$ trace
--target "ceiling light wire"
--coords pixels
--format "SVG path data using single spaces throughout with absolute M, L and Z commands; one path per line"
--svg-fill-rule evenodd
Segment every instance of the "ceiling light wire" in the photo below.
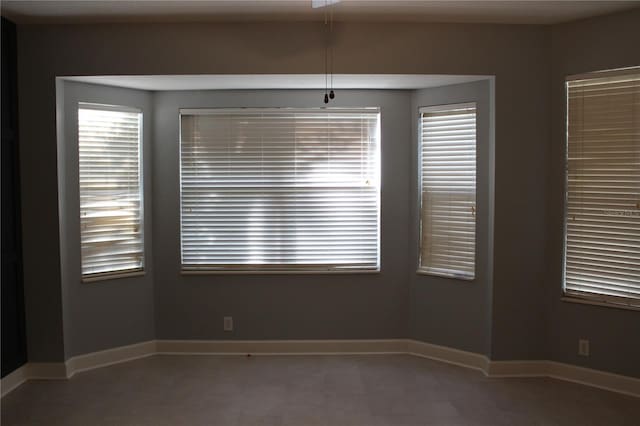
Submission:
M 329 2 L 329 0 L 324 0 L 324 19 L 325 51 L 325 84 L 324 103 L 328 105 L 329 99 L 335 99 L 335 94 L 333 88 L 334 60 L 333 31 L 333 10 L 332 6 L 333 2 Z
M 325 0 L 324 16 L 325 36 L 325 59 L 324 63 L 325 71 L 325 83 L 324 104 L 328 104 L 329 100 L 329 96 L 327 92 L 328 90 L 328 81 L 327 83 L 328 78 L 327 73 L 328 75 L 328 67 L 327 63 L 328 59 L 328 50 L 326 38 L 326 30 L 328 18 L 327 7 L 327 0 Z
M 329 23 L 330 38 L 329 36 L 330 42 L 331 55 L 330 62 L 330 87 L 329 98 L 334 100 L 335 94 L 333 88 L 334 63 L 334 49 L 333 26 L 333 7 L 330 10 L 330 25 Z
M 327 92 L 327 88 L 328 86 L 327 82 L 328 78 L 327 67 L 327 57 L 328 55 L 327 48 L 325 45 L 325 87 L 324 102 L 326 105 L 329 101 L 329 96 Z

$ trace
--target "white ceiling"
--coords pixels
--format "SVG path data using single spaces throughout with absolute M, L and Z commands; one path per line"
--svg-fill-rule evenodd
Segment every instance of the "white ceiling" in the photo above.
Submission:
M 171 22 L 200 21 L 293 20 L 319 20 L 324 18 L 325 8 L 312 8 L 312 0 L 220 0 L 198 1 L 185 0 L 147 1 L 87 1 L 83 0 L 69 1 L 43 1 L 3 0 L 1 6 L 2 14 L 18 23 Z M 632 8 L 640 7 L 640 0 L 614 1 L 578 1 L 574 0 L 554 1 L 521 1 L 515 0 L 493 1 L 468 1 L 460 0 L 438 1 L 416 0 L 342 0 L 332 7 L 335 20 L 445 22 L 511 23 L 522 24 L 552 24 L 580 19 Z
M 61 77 L 66 80 L 144 90 L 158 91 L 169 90 L 187 90 L 276 89 L 325 89 L 325 74 L 298 74 L 292 75 L 274 74 L 266 75 L 261 75 L 170 75 L 148 76 L 79 76 Z M 410 75 L 388 74 L 383 75 L 335 74 L 332 86 L 336 89 L 414 89 L 443 86 L 485 79 L 489 76 L 420 75 Z

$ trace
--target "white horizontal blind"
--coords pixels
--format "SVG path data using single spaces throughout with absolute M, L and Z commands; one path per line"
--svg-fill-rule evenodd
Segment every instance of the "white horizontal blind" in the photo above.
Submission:
M 79 135 L 79 166 L 82 275 L 84 279 L 107 274 L 141 271 L 144 263 L 143 246 L 140 167 L 141 113 L 124 108 L 86 104 L 80 104 L 78 111 Z
M 379 113 L 377 109 L 348 110 L 320 109 L 255 109 L 223 110 L 183 110 L 181 116 L 181 228 L 182 262 L 184 270 L 297 270 L 320 271 L 376 270 L 378 266 L 379 209 Z
M 640 69 L 629 72 L 601 72 L 576 80 L 567 81 L 567 123 L 568 145 L 566 210 L 565 291 L 568 295 L 618 303 L 640 304 L 640 197 Z
M 420 131 L 421 135 L 421 224 L 420 271 L 433 274 L 468 279 L 473 279 L 475 275 L 476 219 L 476 104 L 464 104 L 421 109 Z

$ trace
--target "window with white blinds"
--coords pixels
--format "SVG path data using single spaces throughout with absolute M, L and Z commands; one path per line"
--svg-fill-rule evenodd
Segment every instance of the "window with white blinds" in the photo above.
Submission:
M 607 303 L 640 306 L 640 67 L 630 70 L 599 72 L 567 79 L 566 85 L 567 101 L 567 180 L 566 184 L 564 290 L 568 296 L 591 299 Z
M 379 109 L 257 109 L 181 110 L 181 236 L 182 268 L 187 271 L 376 271 L 379 266 Z
M 78 111 L 79 178 L 82 280 L 142 271 L 144 266 L 143 231 L 142 226 L 141 135 L 142 113 L 130 108 L 80 103 Z
M 419 266 L 418 272 L 464 279 L 473 279 L 475 275 L 476 222 L 476 104 L 461 104 L 422 108 L 420 112 L 420 128 L 421 154 L 420 158 L 421 226 Z

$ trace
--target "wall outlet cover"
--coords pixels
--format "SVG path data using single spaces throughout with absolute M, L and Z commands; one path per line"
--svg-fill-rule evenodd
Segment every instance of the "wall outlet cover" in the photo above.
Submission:
M 223 327 L 224 331 L 233 331 L 233 318 L 230 316 L 226 316 L 225 318 L 224 316 Z
M 583 356 L 589 356 L 590 349 L 589 346 L 589 340 L 584 339 L 580 339 L 579 341 L 578 350 L 578 355 Z

